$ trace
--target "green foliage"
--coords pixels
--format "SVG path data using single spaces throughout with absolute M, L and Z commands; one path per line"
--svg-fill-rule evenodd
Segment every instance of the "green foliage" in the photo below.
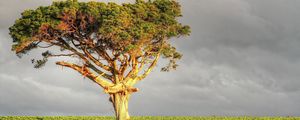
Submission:
M 191 34 L 189 26 L 183 25 L 178 22 L 177 18 L 182 16 L 179 3 L 173 0 L 155 0 L 151 1 L 137 0 L 135 4 L 125 3 L 121 5 L 111 2 L 107 3 L 91 1 L 92 2 L 79 2 L 76 0 L 68 0 L 64 1 L 58 1 L 49 6 L 41 6 L 34 10 L 25 10 L 20 18 L 16 20 L 14 25 L 9 28 L 11 37 L 13 38 L 13 45 L 12 50 L 22 54 L 27 52 L 34 48 L 41 42 L 49 41 L 59 37 L 64 38 L 74 37 L 74 34 L 80 34 L 79 36 L 95 35 L 98 36 L 97 43 L 102 44 L 101 49 L 116 51 L 120 53 L 136 51 L 141 53 L 152 52 L 158 52 L 161 43 L 165 44 L 162 53 L 162 54 L 171 61 L 174 61 L 182 56 L 166 41 L 173 37 L 178 37 Z
M 32 63 L 36 64 L 34 66 L 34 68 L 40 68 L 45 65 L 45 63 L 49 60 L 45 58 L 38 60 L 32 59 Z
M 298 117 L 214 117 L 199 117 L 179 116 L 181 117 L 175 116 L 135 116 L 130 118 L 132 119 L 130 120 L 299 120 L 300 118 Z M 59 116 L 55 117 L 49 116 L 45 117 L 31 116 L 26 117 L 20 116 L 2 116 L 4 117 L 0 117 L 0 120 L 115 120 L 115 118 L 113 117 L 107 117 L 89 116 Z

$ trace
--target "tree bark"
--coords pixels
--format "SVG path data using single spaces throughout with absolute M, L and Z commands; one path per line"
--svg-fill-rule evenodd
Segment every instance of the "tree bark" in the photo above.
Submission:
M 129 120 L 130 118 L 128 110 L 128 103 L 130 95 L 131 94 L 120 93 L 117 93 L 113 94 L 113 100 L 112 102 L 114 106 L 115 112 L 116 120 Z

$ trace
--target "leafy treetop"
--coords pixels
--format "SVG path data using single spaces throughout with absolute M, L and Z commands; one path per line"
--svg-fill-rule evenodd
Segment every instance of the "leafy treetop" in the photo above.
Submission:
M 157 58 L 160 54 L 165 58 L 170 59 L 169 65 L 161 70 L 167 71 L 176 67 L 176 60 L 181 58 L 182 55 L 176 51 L 176 48 L 171 45 L 169 41 L 171 37 L 178 37 L 190 34 L 190 27 L 182 24 L 178 22 L 177 18 L 182 16 L 179 3 L 173 0 L 152 0 L 146 1 L 142 0 L 138 0 L 134 3 L 124 3 L 120 5 L 115 3 L 92 2 L 79 2 L 76 0 L 68 0 L 55 2 L 49 6 L 42 6 L 34 10 L 27 10 L 23 12 L 21 17 L 16 21 L 14 25 L 9 28 L 13 41 L 12 50 L 19 55 L 26 53 L 31 50 L 37 48 L 48 48 L 52 46 L 58 46 L 64 54 L 54 54 L 47 49 L 43 54 L 44 59 L 40 60 L 31 60 L 36 63 L 35 67 L 40 67 L 46 62 L 48 57 L 58 57 L 65 56 L 78 58 L 84 61 L 84 66 L 92 69 L 98 73 L 103 73 L 110 79 L 117 79 L 110 77 L 117 74 L 121 76 L 125 75 L 127 70 L 127 77 L 131 75 L 132 71 L 144 70 L 143 65 L 153 66 L 156 64 Z M 59 65 L 68 66 L 60 61 Z M 132 69 L 131 71 L 127 69 L 128 67 Z M 147 74 L 150 69 L 146 69 Z M 105 73 L 100 71 L 106 70 Z M 101 62 L 102 59 L 106 62 Z

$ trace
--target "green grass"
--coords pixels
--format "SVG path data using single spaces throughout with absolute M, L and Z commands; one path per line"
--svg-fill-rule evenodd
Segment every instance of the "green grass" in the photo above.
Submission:
M 300 117 L 187 117 L 189 116 L 185 117 L 167 116 L 135 116 L 131 117 L 131 120 L 300 120 Z M 0 115 L 0 120 L 115 120 L 114 117 L 107 117 L 89 116 L 3 116 L 1 117 Z

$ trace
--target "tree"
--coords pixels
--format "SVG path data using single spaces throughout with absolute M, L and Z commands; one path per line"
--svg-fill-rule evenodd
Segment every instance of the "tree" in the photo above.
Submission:
M 191 31 L 189 27 L 178 22 L 177 18 L 182 16 L 179 3 L 172 0 L 158 0 L 148 1 L 138 0 L 134 3 L 125 3 L 120 5 L 115 3 L 92 2 L 79 2 L 75 0 L 53 2 L 51 6 L 41 6 L 34 10 L 26 10 L 21 14 L 21 18 L 17 19 L 14 25 L 9 28 L 11 37 L 13 38 L 12 50 L 20 57 L 25 54 L 34 49 L 46 49 L 42 54 L 42 59 L 32 59 L 35 68 L 39 68 L 43 66 L 49 58 L 58 57 L 66 57 L 65 61 L 59 61 L 55 64 L 73 69 L 102 87 L 109 96 L 114 108 L 117 120 L 126 120 L 130 118 L 128 112 L 128 101 L 131 94 L 139 90 L 133 86 L 138 82 L 145 78 L 153 69 L 161 56 L 169 61 L 166 67 L 162 67 L 162 71 L 168 71 L 177 67 L 176 60 L 180 59 L 182 55 L 170 44 L 171 38 L 189 35 Z

